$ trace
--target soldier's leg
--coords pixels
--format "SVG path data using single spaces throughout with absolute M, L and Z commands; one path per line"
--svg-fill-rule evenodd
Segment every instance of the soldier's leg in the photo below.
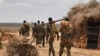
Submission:
M 49 54 L 50 56 L 52 51 L 53 56 L 55 56 L 55 52 L 53 46 L 54 39 L 49 39 Z
M 41 48 L 42 42 L 42 35 L 39 39 L 39 45 Z
M 41 36 L 37 35 L 37 45 L 41 44 L 40 43 L 40 37 Z
M 57 40 L 59 40 L 59 32 L 57 30 L 56 34 L 57 36 Z
M 71 47 L 71 43 L 69 42 L 70 43 L 66 43 L 67 55 L 67 56 L 71 56 L 71 51 L 70 53 Z
M 41 44 L 42 40 L 42 35 L 38 35 L 38 44 Z
M 38 45 L 38 39 L 36 35 L 36 45 Z
M 52 48 L 51 40 L 49 38 L 49 56 L 51 55 L 51 46 Z
M 48 43 L 49 33 L 47 33 L 46 36 L 46 43 Z
M 59 56 L 62 56 L 65 45 L 64 46 L 65 43 L 64 42 L 60 42 L 60 45 Z
M 40 44 L 42 44 L 43 38 L 42 40 L 42 35 L 39 40 L 40 40 Z
M 52 44 L 52 52 L 53 56 L 55 56 L 55 51 L 53 45 L 53 41 Z
M 45 47 L 45 36 L 43 36 L 42 42 L 42 46 Z

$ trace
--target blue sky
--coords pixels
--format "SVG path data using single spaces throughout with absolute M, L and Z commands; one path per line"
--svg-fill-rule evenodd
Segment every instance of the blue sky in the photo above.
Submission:
M 23 20 L 27 20 L 28 22 L 33 21 L 34 22 L 38 20 L 47 22 L 49 16 L 50 17 L 51 17 L 55 20 L 63 18 L 63 16 L 67 15 L 67 13 L 71 8 L 79 3 L 85 3 L 91 0 L 0 0 L 0 22 L 22 22 Z

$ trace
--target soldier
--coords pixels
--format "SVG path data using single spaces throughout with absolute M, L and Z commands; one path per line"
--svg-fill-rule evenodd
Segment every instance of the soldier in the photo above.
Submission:
M 48 43 L 48 39 L 50 34 L 50 30 L 49 25 L 48 23 L 46 26 L 46 43 Z
M 32 27 L 32 36 L 35 37 L 36 33 L 37 26 L 36 28 L 37 24 L 35 23 L 34 22 L 34 27 Z
M 46 32 L 44 22 L 41 22 L 42 26 L 41 24 L 41 30 L 40 28 L 41 32 L 42 36 L 41 35 L 42 39 L 42 46 L 45 47 L 45 36 Z
M 23 22 L 23 26 L 21 28 L 19 33 L 21 37 L 22 36 L 29 37 L 30 26 L 29 25 L 26 21 L 25 19 Z
M 37 27 L 37 23 L 34 23 L 34 27 L 32 29 L 32 37 L 36 39 L 36 46 L 38 43 L 37 32 L 38 31 Z
M 38 19 L 37 24 L 40 25 L 40 21 Z
M 54 26 L 55 25 L 54 22 L 51 21 L 53 21 L 51 17 L 48 18 L 49 22 L 49 27 L 50 31 L 49 44 L 49 56 L 50 56 L 52 51 L 53 56 L 55 56 L 55 51 L 53 46 L 54 38 L 55 37 L 54 34 L 55 33 L 53 25 Z
M 38 19 L 37 24 L 38 22 L 37 29 L 37 39 L 39 46 L 40 47 L 42 46 L 40 45 L 42 41 L 43 29 L 41 24 L 40 26 L 40 21 Z
M 62 54 L 65 46 L 67 50 L 67 56 L 71 56 L 70 50 L 71 48 L 71 38 L 72 28 L 70 23 L 68 19 L 65 19 L 65 21 L 61 22 L 61 26 L 59 32 L 60 30 L 61 35 L 61 39 L 60 46 L 59 56 L 62 56 Z

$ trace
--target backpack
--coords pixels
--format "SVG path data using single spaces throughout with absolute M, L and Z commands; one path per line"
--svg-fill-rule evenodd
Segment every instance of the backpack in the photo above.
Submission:
M 72 31 L 71 32 L 72 29 L 70 25 L 66 27 L 61 27 L 63 28 L 61 34 L 62 39 L 63 38 L 67 38 L 71 37 Z

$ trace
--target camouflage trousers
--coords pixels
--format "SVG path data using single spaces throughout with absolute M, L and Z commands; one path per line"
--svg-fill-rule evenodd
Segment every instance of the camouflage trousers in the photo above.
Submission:
M 37 35 L 36 38 L 36 45 L 41 44 L 42 39 L 41 35 Z
M 40 36 L 42 37 L 42 41 L 41 42 L 43 47 L 45 47 L 45 35 Z
M 43 48 L 45 45 L 45 35 L 37 35 L 36 38 L 36 45 L 41 44 L 42 44 Z
M 61 39 L 60 46 L 59 56 L 62 56 L 63 52 L 65 46 L 67 50 L 67 56 L 71 56 L 71 52 L 70 51 L 71 47 L 71 43 L 70 42 L 66 42 L 62 40 Z
M 49 33 L 46 33 L 46 43 L 48 43 Z
M 54 39 L 55 38 L 49 38 L 49 56 L 50 56 L 52 52 L 53 56 L 55 56 L 55 53 L 53 45 Z

